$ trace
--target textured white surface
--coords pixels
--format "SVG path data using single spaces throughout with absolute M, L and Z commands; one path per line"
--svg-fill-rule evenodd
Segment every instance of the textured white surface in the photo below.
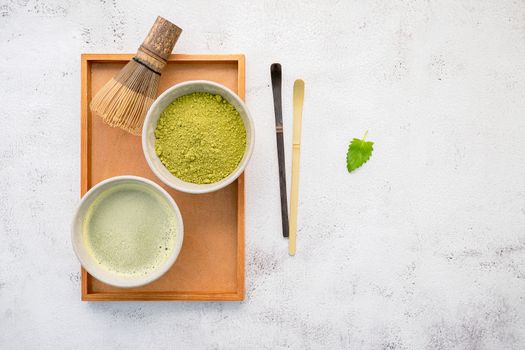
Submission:
M 518 1 L 251 1 L 223 2 L 203 1 L 134 1 L 0 0 L 0 349 L 100 349 L 104 348 L 195 349 L 291 348 L 296 349 L 525 349 L 525 115 L 525 3 Z M 185 53 L 245 53 L 247 58 L 247 103 L 255 119 L 258 136 L 255 152 L 247 171 L 247 215 L 246 219 L 247 295 L 243 303 L 80 303 L 78 264 L 71 248 L 69 230 L 73 210 L 79 199 L 79 58 L 81 52 L 133 52 L 159 13 L 185 28 L 176 50 Z M 294 78 L 301 77 L 307 82 L 303 130 L 298 251 L 296 258 L 287 257 L 285 241 L 281 238 L 272 98 L 269 86 L 269 64 L 280 61 L 284 71 L 284 101 L 287 156 L 290 150 L 291 90 Z M 345 172 L 345 153 L 349 140 L 367 131 L 376 145 L 371 161 L 352 175 Z

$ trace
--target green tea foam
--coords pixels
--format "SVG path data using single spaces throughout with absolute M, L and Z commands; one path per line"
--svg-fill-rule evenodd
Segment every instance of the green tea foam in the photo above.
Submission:
M 175 243 L 177 218 L 172 206 L 160 193 L 143 185 L 134 183 L 122 183 L 114 186 L 100 194 L 89 207 L 83 223 L 83 236 L 87 249 L 100 266 L 111 272 L 122 276 L 135 277 L 146 275 L 160 267 L 172 253 Z

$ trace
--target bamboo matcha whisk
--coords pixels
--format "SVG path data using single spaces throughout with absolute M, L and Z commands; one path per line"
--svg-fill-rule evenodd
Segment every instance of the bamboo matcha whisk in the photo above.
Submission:
M 144 118 L 147 112 L 157 95 L 159 79 L 176 42 L 182 31 L 178 26 L 159 16 L 150 30 L 146 38 L 131 61 L 97 93 L 90 103 L 90 108 L 92 112 L 98 115 L 109 125 L 113 127 L 119 127 L 135 135 L 140 135 Z

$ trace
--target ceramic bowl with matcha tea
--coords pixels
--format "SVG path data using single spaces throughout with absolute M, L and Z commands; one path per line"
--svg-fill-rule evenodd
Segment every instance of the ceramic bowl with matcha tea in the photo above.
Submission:
M 149 110 L 145 119 L 142 135 L 142 143 L 144 154 L 149 166 L 159 179 L 172 188 L 186 193 L 207 193 L 221 189 L 235 181 L 245 169 L 253 151 L 254 143 L 254 126 L 250 114 L 242 100 L 232 91 L 224 86 L 214 82 L 201 80 L 184 82 L 169 88 L 156 99 Z
M 169 270 L 176 260 L 182 247 L 183 237 L 183 223 L 181 214 L 173 198 L 159 185 L 147 179 L 135 176 L 118 176 L 103 181 L 91 188 L 82 199 L 75 214 L 72 229 L 72 242 L 74 250 L 82 266 L 93 276 L 104 283 L 119 287 L 138 287 L 156 280 Z

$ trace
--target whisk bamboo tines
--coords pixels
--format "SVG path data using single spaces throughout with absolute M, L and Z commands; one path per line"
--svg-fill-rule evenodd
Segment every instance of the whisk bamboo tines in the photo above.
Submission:
M 133 58 L 120 72 L 101 88 L 90 103 L 90 108 L 93 113 L 98 115 L 109 125 L 113 127 L 119 127 L 137 136 L 141 133 L 144 117 L 157 95 L 159 79 L 176 42 L 182 31 L 178 26 L 159 16 L 156 20 L 149 33 Z

